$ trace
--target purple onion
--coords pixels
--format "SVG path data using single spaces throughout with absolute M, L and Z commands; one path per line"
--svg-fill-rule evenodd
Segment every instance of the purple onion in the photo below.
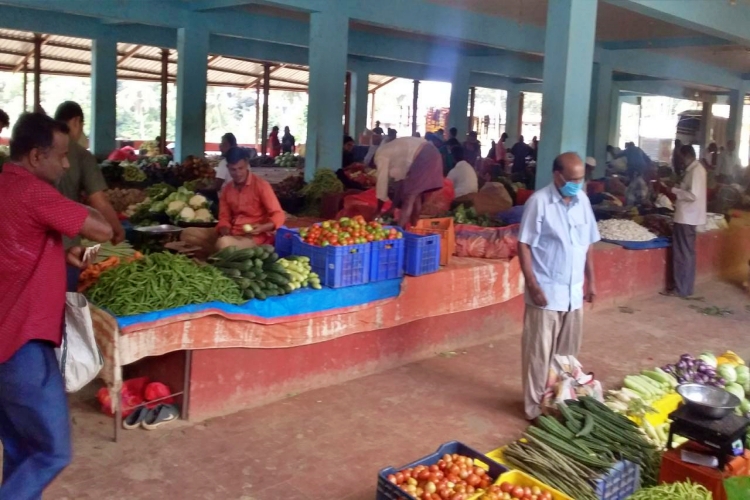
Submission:
M 721 387 L 725 386 L 726 382 L 727 381 L 723 378 L 719 377 L 716 381 Z
M 684 360 L 680 360 L 677 364 L 677 368 L 681 370 L 687 369 L 688 367 L 688 365 L 686 361 Z
M 678 376 L 677 379 L 680 384 L 686 383 L 686 379 L 682 376 Z

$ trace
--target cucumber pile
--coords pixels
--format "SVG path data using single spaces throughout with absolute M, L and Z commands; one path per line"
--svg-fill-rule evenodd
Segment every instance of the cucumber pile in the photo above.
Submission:
M 290 285 L 294 290 L 308 286 L 314 289 L 320 290 L 322 288 L 319 276 L 311 270 L 309 257 L 303 256 L 290 256 L 278 260 L 279 264 L 284 267 L 290 279 Z
M 263 245 L 249 249 L 239 249 L 232 247 L 221 250 L 209 258 L 209 262 L 237 284 L 246 300 L 257 299 L 264 300 L 269 297 L 285 295 L 303 287 L 309 286 L 315 289 L 321 289 L 320 277 L 311 271 L 309 258 L 291 256 L 281 260 L 275 252 L 273 247 L 269 245 Z

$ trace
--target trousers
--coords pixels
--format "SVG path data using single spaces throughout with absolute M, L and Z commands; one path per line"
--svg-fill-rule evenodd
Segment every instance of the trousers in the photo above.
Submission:
M 8 361 L 0 364 L 0 441 L 3 447 L 3 472 L 0 487 L 0 500 L 40 500 L 44 490 L 70 462 L 72 454 L 68 406 L 62 377 L 53 346 L 47 342 L 31 341 L 18 350 Z
M 565 312 L 548 310 L 526 304 L 522 340 L 522 376 L 524 395 L 524 406 L 526 417 L 530 420 L 542 415 L 542 404 L 552 361 L 555 355 L 569 355 L 578 356 L 582 340 L 583 322 L 583 308 Z
M 674 289 L 678 296 L 687 297 L 693 295 L 696 272 L 696 252 L 695 248 L 697 231 L 695 226 L 677 223 L 675 223 L 673 229 L 673 265 Z

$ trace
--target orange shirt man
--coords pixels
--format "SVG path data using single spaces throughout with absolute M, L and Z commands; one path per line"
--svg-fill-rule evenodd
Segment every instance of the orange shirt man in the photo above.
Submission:
M 218 249 L 235 246 L 241 249 L 263 244 L 273 244 L 274 239 L 273 232 L 285 223 L 285 214 L 270 184 L 250 172 L 247 152 L 243 148 L 233 147 L 226 153 L 227 165 L 231 180 L 221 191 L 219 203 L 219 221 L 216 228 L 219 238 L 217 245 Z

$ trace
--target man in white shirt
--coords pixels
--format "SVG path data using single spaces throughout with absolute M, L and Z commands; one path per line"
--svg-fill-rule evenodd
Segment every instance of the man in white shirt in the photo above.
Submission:
M 233 133 L 227 133 L 222 136 L 219 148 L 223 157 L 215 170 L 216 171 L 213 189 L 219 191 L 225 182 L 229 177 L 229 173 L 225 156 L 227 152 L 230 149 L 237 146 L 237 140 Z
M 523 381 L 526 417 L 531 421 L 541 415 L 544 394 L 551 362 L 555 355 L 578 355 L 582 339 L 583 302 L 593 303 L 596 295 L 592 245 L 601 239 L 589 199 L 582 188 L 585 182 L 585 167 L 580 157 L 574 153 L 565 153 L 555 158 L 553 166 L 553 182 L 546 187 L 536 191 L 526 203 L 518 238 L 518 253 L 526 285 L 524 326 L 522 344 Z
M 464 160 L 464 152 L 462 147 L 456 145 L 451 151 L 453 159 L 458 163 L 448 172 L 447 178 L 451 180 L 454 184 L 455 198 L 459 198 L 465 195 L 478 192 L 478 178 L 475 170 L 468 162 Z
M 728 181 L 730 183 L 735 181 L 742 168 L 742 164 L 739 158 L 738 150 L 736 148 L 736 144 L 734 140 L 728 140 L 725 150 L 720 156 L 719 161 L 719 174 L 725 177 Z
M 686 166 L 685 176 L 679 186 L 672 189 L 676 197 L 673 234 L 673 266 L 674 288 L 666 294 L 687 297 L 693 295 L 696 269 L 696 255 L 695 251 L 696 231 L 697 227 L 706 224 L 707 200 L 707 176 L 706 171 L 701 162 L 697 160 L 695 151 L 691 145 L 683 145 L 680 151 Z

